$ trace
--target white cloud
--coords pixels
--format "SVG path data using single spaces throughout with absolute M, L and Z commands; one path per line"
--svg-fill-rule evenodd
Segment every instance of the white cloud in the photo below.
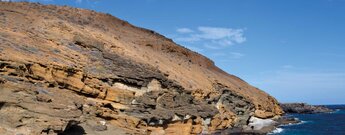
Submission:
M 194 31 L 188 28 L 178 28 L 176 31 L 180 33 L 190 33 L 194 32 Z
M 218 27 L 198 27 L 198 29 L 201 33 L 197 35 L 194 35 L 202 39 L 219 40 L 227 44 L 231 44 L 229 42 L 243 43 L 246 39 L 243 35 L 244 30 L 242 29 L 223 28 Z
M 245 39 L 244 34 L 245 29 L 236 29 L 220 27 L 207 27 L 201 26 L 196 29 L 198 30 L 194 30 L 187 28 L 181 28 L 176 30 L 180 33 L 185 33 L 183 34 L 189 33 L 189 35 L 188 36 L 180 37 L 175 38 L 176 41 L 187 42 L 193 43 L 195 42 L 199 42 L 208 43 L 206 46 L 210 47 L 210 43 L 214 46 L 219 46 L 214 48 L 224 47 L 236 44 L 240 44 L 246 41 L 246 37 Z

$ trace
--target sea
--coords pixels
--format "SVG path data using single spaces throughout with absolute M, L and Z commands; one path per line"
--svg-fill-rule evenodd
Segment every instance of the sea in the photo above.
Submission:
M 309 114 L 288 114 L 302 121 L 301 123 L 296 124 L 286 125 L 280 126 L 274 130 L 271 134 L 276 135 L 345 135 L 345 105 L 326 105 L 327 107 L 335 110 L 336 111 L 331 113 Z

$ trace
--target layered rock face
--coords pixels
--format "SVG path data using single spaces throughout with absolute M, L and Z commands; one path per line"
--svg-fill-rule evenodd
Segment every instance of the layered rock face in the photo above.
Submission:
M 211 60 L 176 44 L 171 40 L 152 31 L 136 27 L 110 15 L 82 9 L 30 3 L 16 3 L 0 2 L 0 134 L 68 134 L 75 133 L 98 134 L 187 134 L 210 133 L 214 131 L 245 126 L 251 117 L 266 119 L 281 115 L 282 111 L 275 99 L 264 92 L 248 84 L 242 80 L 217 68 Z

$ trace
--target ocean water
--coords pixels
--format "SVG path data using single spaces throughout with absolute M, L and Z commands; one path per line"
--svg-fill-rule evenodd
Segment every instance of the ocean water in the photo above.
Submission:
M 303 121 L 301 123 L 297 124 L 287 125 L 278 127 L 272 134 L 277 135 L 345 135 L 345 105 L 330 105 L 326 107 L 328 107 L 336 110 L 336 111 L 332 113 L 314 114 L 289 114 Z

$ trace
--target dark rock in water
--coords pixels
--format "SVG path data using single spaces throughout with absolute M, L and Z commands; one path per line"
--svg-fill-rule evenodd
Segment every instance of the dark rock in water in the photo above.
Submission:
M 276 121 L 280 124 L 278 125 L 282 125 L 295 124 L 302 122 L 297 118 L 296 118 L 288 116 L 284 116 L 280 118 Z
M 285 113 L 294 113 L 307 114 L 322 113 L 326 113 L 334 111 L 324 106 L 321 106 L 309 105 L 305 103 L 282 103 L 284 104 L 280 104 L 280 105 Z

